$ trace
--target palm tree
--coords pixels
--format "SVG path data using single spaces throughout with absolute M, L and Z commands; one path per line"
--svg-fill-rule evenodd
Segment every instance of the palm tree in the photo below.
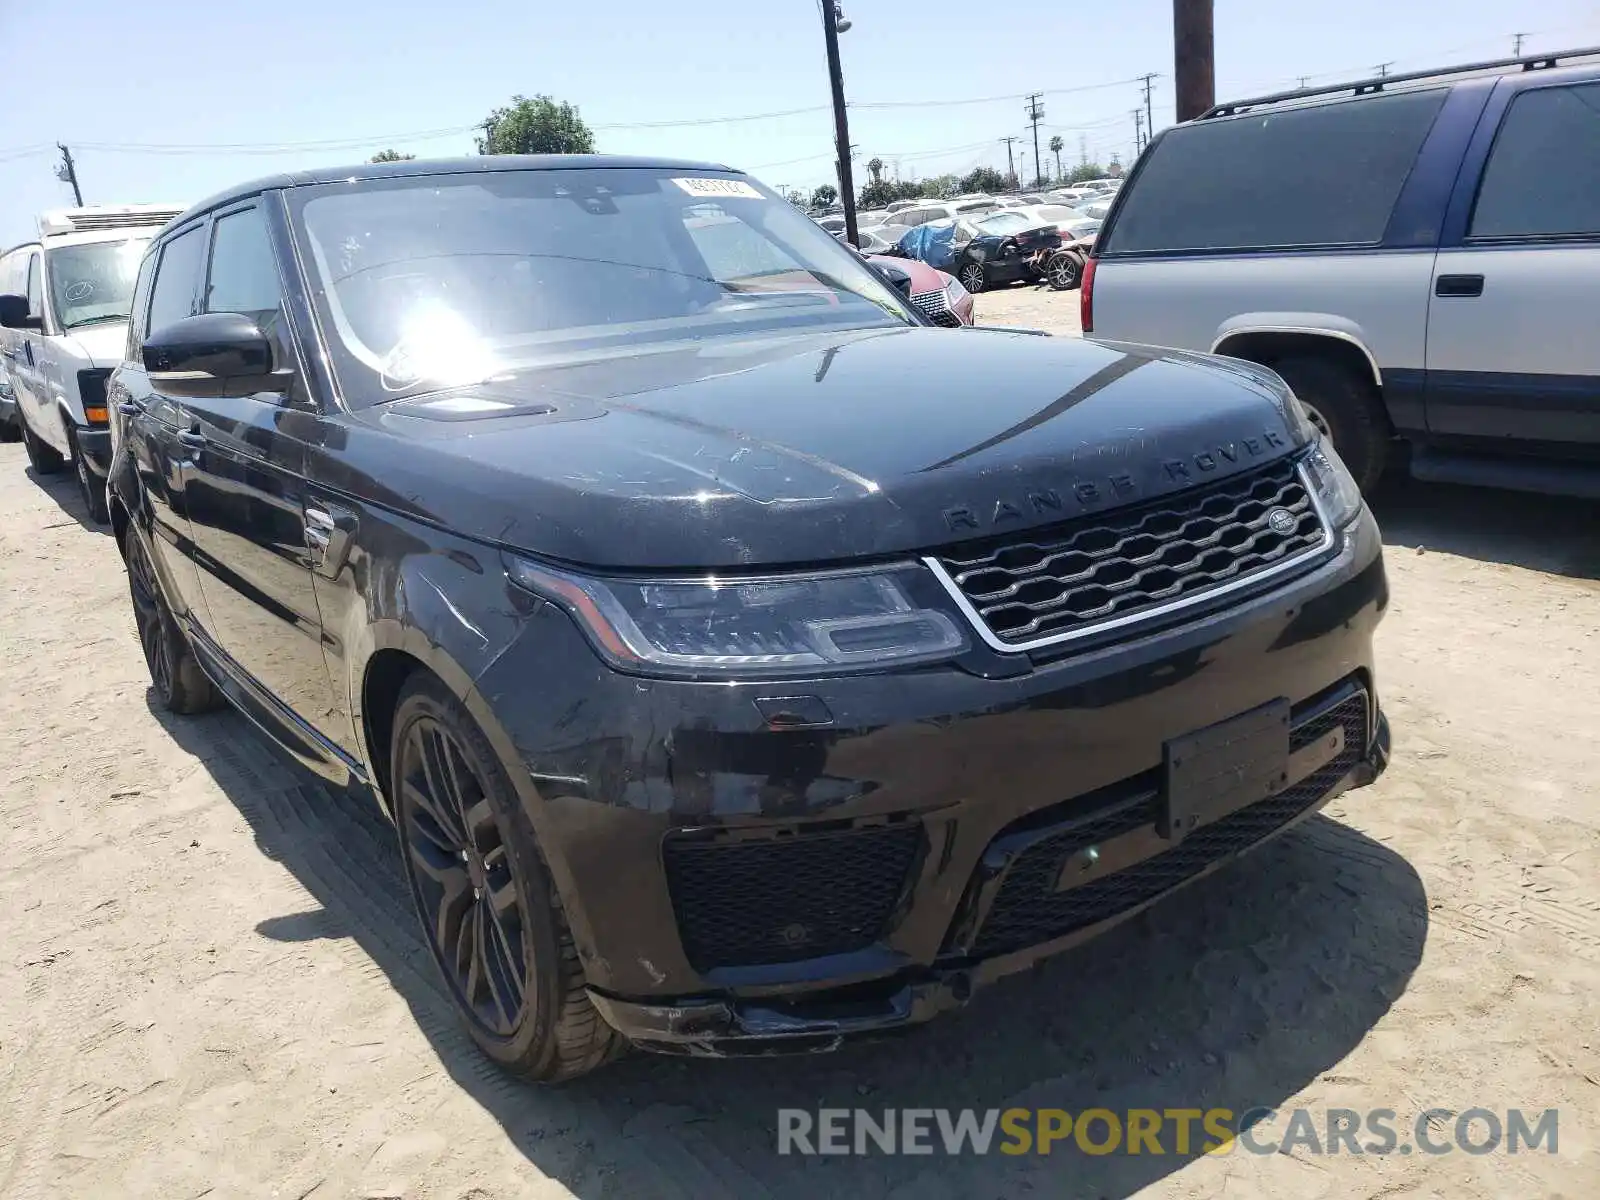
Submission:
M 1055 156 L 1057 168 L 1057 180 L 1062 180 L 1062 170 L 1060 156 L 1064 144 L 1061 135 L 1052 136 L 1048 144 L 1050 150 Z
M 867 168 L 872 176 L 874 184 L 881 181 L 881 173 L 884 167 L 884 164 L 881 158 L 873 157 L 867 164 Z

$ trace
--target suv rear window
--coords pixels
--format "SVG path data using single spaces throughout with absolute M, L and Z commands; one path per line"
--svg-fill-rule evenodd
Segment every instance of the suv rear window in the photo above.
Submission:
M 1374 243 L 1381 239 L 1394 204 L 1448 91 L 1434 89 L 1423 92 L 1376 97 L 1288 110 L 1268 110 L 1174 128 L 1159 139 L 1142 165 L 1113 225 L 1100 239 L 1100 254 L 1267 248 Z

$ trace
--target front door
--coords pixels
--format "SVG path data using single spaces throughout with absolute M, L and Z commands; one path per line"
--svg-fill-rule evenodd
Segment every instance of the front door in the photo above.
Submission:
M 20 414 L 38 438 L 55 447 L 63 440 L 54 430 L 58 424 L 43 373 L 43 360 L 46 350 L 44 333 L 42 328 L 8 330 L 7 364 Z M 28 315 L 43 322 L 42 265 L 39 251 L 26 251 L 19 269 L 18 281 L 28 301 Z
M 1496 130 L 1491 120 L 1477 137 L 1492 142 L 1474 201 L 1469 193 L 1475 180 L 1465 178 L 1460 205 L 1472 204 L 1461 237 L 1447 237 L 1437 256 L 1428 316 L 1426 398 L 1430 433 L 1538 443 L 1555 450 L 1600 447 L 1600 82 L 1544 86 L 1514 93 Z
M 244 671 L 306 723 L 338 744 L 348 740 L 346 708 L 335 696 L 323 654 L 321 624 L 312 582 L 312 562 L 306 539 L 304 463 L 307 452 L 296 431 L 315 423 L 290 398 L 263 392 L 253 396 L 182 400 L 187 427 L 178 435 L 194 444 L 185 473 L 184 500 L 207 617 L 206 634 Z M 288 362 L 280 281 L 265 217 L 255 205 L 217 215 L 212 225 L 210 265 L 198 307 L 201 312 L 232 312 L 252 316 L 273 342 L 276 362 Z

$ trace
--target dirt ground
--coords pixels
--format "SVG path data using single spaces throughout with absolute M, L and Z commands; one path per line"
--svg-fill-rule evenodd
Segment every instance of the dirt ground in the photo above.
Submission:
M 367 805 L 309 782 L 231 713 L 179 720 L 153 712 L 113 541 L 87 525 L 69 479 L 35 480 L 18 445 L 0 446 L 0 689 L 8 713 L 0 739 L 0 1197 L 53 1197 L 685 1197 L 1290 1197 L 1581 1197 L 1600 1192 L 1600 508 L 1439 487 L 1397 486 L 1376 499 L 1388 543 L 1394 607 L 1380 634 L 1380 685 L 1395 734 L 1391 771 L 1296 832 L 1095 943 L 980 995 L 969 1008 L 903 1038 L 803 1060 L 710 1062 L 634 1057 L 559 1091 L 516 1086 L 482 1063 L 455 1026 L 403 898 L 390 831 Z M 1560 1109 L 1558 1155 L 1169 1157 L 787 1158 L 775 1154 L 779 1107 L 1256 1107 L 1395 1108 L 1402 1124 L 1425 1108 Z M 1077 297 L 1019 289 L 981 298 L 984 321 L 1074 326 Z

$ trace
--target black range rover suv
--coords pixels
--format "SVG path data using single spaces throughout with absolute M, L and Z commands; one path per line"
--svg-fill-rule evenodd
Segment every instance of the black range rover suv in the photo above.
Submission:
M 278 176 L 197 205 L 163 229 L 139 271 L 127 358 L 110 384 L 117 425 L 109 502 L 156 697 L 178 713 L 229 700 L 312 770 L 369 787 L 391 815 L 425 935 L 471 1034 L 494 1061 L 530 1078 L 557 1080 L 594 1068 L 626 1044 L 699 1055 L 814 1049 L 961 1005 L 976 986 L 1098 932 L 1377 776 L 1388 758 L 1370 642 L 1388 600 L 1377 531 L 1346 471 L 1276 375 L 1240 361 L 996 330 L 931 328 L 885 281 L 767 188 L 725 167 L 583 156 L 409 163 Z

